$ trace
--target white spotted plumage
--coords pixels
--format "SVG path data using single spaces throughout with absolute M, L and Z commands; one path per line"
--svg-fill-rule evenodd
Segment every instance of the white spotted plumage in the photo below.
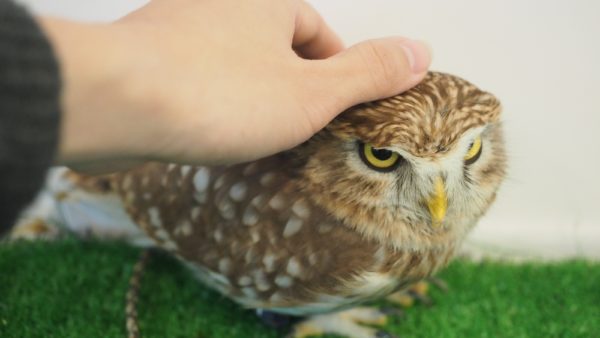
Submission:
M 194 271 L 201 281 L 245 306 L 303 315 L 336 310 L 385 295 L 404 285 L 431 275 L 448 262 L 466 234 L 489 207 L 504 176 L 506 165 L 500 121 L 500 105 L 495 98 L 463 80 L 447 74 L 430 73 L 423 83 L 403 94 L 391 98 L 354 107 L 342 114 L 307 142 L 291 150 L 249 163 L 213 167 L 151 163 L 129 171 L 103 178 L 109 185 L 108 193 L 89 189 L 90 194 L 118 194 L 128 217 L 161 247 L 171 252 Z M 374 149 L 388 149 L 404 161 L 391 172 L 374 170 L 360 154 L 362 144 L 368 144 Z M 438 176 L 443 182 L 448 204 L 443 221 L 437 227 L 424 200 L 436 192 L 433 183 Z M 467 166 L 463 157 L 474 137 L 482 137 L 483 153 L 474 164 Z M 71 174 L 70 179 L 83 187 L 86 179 L 92 182 L 98 178 L 76 178 Z

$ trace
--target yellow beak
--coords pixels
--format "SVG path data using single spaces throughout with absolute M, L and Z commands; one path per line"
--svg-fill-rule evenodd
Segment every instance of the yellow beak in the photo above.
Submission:
M 436 227 L 441 225 L 445 217 L 447 209 L 447 197 L 444 183 L 441 177 L 437 177 L 434 182 L 434 193 L 427 202 L 427 205 L 431 216 L 432 222 L 432 226 Z

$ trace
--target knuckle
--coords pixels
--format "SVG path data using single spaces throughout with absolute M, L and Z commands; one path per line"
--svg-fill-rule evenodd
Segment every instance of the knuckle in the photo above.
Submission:
M 369 72 L 372 84 L 377 90 L 386 92 L 397 86 L 401 82 L 403 71 L 403 63 L 398 61 L 398 53 L 395 53 L 390 47 L 379 41 L 367 41 L 361 50 L 361 54 L 367 70 Z

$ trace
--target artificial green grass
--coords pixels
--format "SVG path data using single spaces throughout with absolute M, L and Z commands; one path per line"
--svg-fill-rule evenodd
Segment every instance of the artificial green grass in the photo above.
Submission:
M 419 305 L 407 310 L 404 317 L 392 320 L 385 329 L 404 337 L 600 337 L 600 264 L 581 261 L 547 264 L 514 265 L 488 262 L 478 263 L 457 261 L 440 275 L 450 286 L 450 292 L 431 291 L 435 304 L 430 307 Z M 0 337 L 125 337 L 124 320 L 124 299 L 131 270 L 140 250 L 118 243 L 81 242 L 68 240 L 55 243 L 20 243 L 0 246 Z M 278 337 L 284 335 L 262 325 L 252 312 L 246 311 L 219 295 L 203 287 L 173 259 L 159 255 L 153 257 L 143 279 L 139 305 L 141 337 L 236 337 L 240 338 L 263 337 Z

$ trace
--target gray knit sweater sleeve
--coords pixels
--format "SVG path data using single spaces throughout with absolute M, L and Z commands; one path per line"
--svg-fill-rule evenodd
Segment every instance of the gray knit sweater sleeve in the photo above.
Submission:
M 0 236 L 9 229 L 18 213 L 33 198 L 43 182 L 46 171 L 53 161 L 57 144 L 59 123 L 59 99 L 60 83 L 58 65 L 49 42 L 30 14 L 20 6 L 8 0 L 0 0 Z

